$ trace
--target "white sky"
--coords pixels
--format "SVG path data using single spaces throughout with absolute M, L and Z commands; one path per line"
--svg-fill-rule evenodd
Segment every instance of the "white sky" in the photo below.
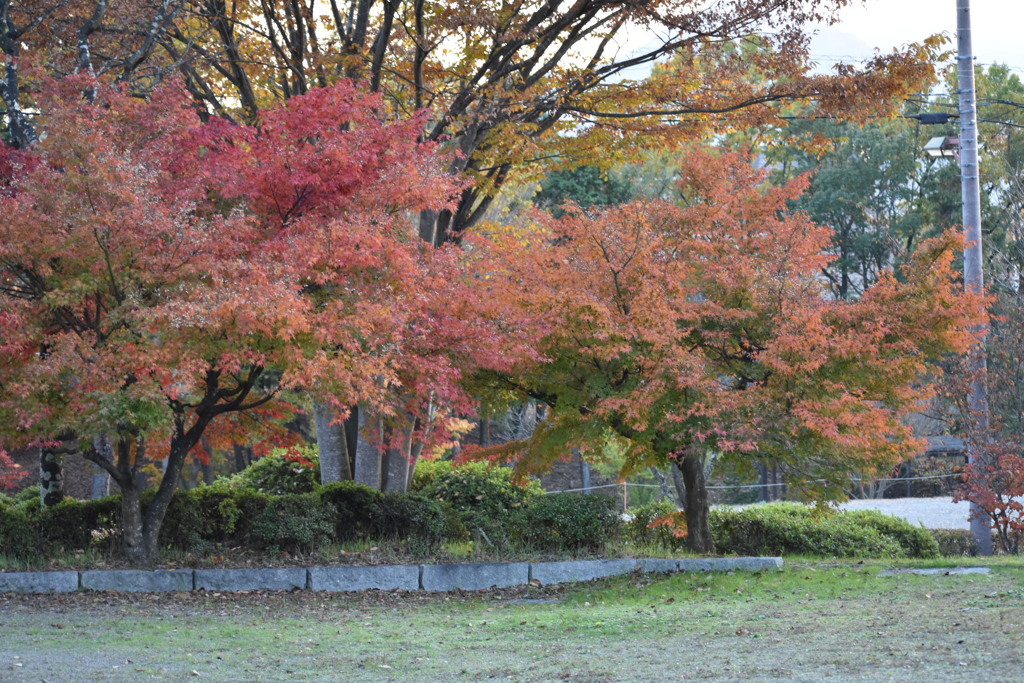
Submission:
M 822 72 L 838 61 L 857 62 L 869 58 L 878 50 L 884 53 L 911 42 L 918 42 L 933 34 L 946 33 L 948 37 L 947 49 L 956 51 L 957 0 L 859 0 L 840 14 L 840 22 L 832 26 L 820 26 L 811 46 L 811 53 Z M 971 0 L 971 14 L 973 49 L 978 64 L 1002 63 L 1015 68 L 1024 80 L 1024 0 Z M 658 40 L 642 30 L 630 31 L 622 46 L 624 55 L 650 47 Z M 649 73 L 650 64 L 627 73 L 630 78 L 643 78 Z
M 949 49 L 956 50 L 957 0 L 867 0 L 843 11 L 838 25 L 822 28 L 812 44 L 812 54 L 824 65 L 838 58 L 869 58 L 877 48 L 885 52 L 904 44 L 921 40 L 932 34 L 946 32 L 950 38 Z M 1024 0 L 971 0 L 971 14 L 973 49 L 978 64 L 1003 63 L 1016 68 L 1024 79 Z

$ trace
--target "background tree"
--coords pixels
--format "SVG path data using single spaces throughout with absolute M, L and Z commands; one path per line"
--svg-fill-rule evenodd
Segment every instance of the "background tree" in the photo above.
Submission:
M 787 209 L 807 184 L 805 179 L 772 189 L 744 155 L 688 152 L 681 167 L 680 202 L 637 202 L 593 216 L 575 212 L 560 219 L 541 219 L 528 249 L 521 249 L 522 235 L 494 239 L 500 258 L 488 257 L 481 275 L 495 300 L 506 302 L 499 315 L 533 332 L 545 361 L 484 379 L 494 388 L 518 390 L 550 405 L 549 418 L 528 443 L 521 467 L 542 466 L 574 447 L 592 448 L 613 434 L 627 443 L 627 471 L 670 462 L 678 462 L 684 475 L 689 547 L 702 553 L 714 549 L 707 520 L 706 472 L 717 458 L 786 460 L 800 476 L 824 477 L 826 484 L 804 484 L 804 494 L 817 497 L 839 492 L 851 472 L 889 466 L 920 446 L 899 418 L 924 393 L 918 381 L 931 359 L 970 344 L 969 324 L 978 318 L 981 303 L 958 290 L 951 267 L 955 240 L 925 243 L 900 282 L 887 273 L 855 303 L 827 298 L 819 273 L 829 262 L 830 231 Z
M 805 211 L 814 221 L 833 229 L 831 250 L 835 258 L 821 272 L 828 280 L 831 293 L 839 299 L 856 299 L 875 283 L 882 273 L 904 262 L 920 241 L 942 232 L 926 216 L 927 193 L 934 193 L 936 165 L 921 154 L 925 135 L 914 122 L 898 119 L 861 126 L 826 120 L 796 121 L 778 132 L 778 138 L 767 147 L 765 158 L 778 183 L 805 173 L 812 175 L 808 189 L 794 204 L 794 208 Z
M 160 62 L 179 64 L 191 92 L 214 112 L 252 121 L 267 104 L 349 76 L 365 81 L 371 91 L 384 93 L 395 116 L 406 117 L 424 107 L 432 113 L 424 135 L 429 140 L 447 140 L 462 153 L 453 159 L 451 169 L 474 178 L 453 210 L 421 215 L 421 237 L 435 244 L 454 239 L 486 213 L 496 190 L 516 175 L 530 175 L 537 160 L 566 157 L 573 165 L 593 158 L 602 165 L 655 139 L 698 136 L 721 125 L 734 127 L 775 116 L 768 102 L 797 97 L 820 98 L 825 110 L 847 114 L 866 111 L 892 91 L 916 90 L 931 70 L 932 43 L 872 61 L 860 74 L 845 66 L 833 77 L 809 75 L 804 26 L 830 17 L 849 0 L 834 0 L 809 6 L 748 0 L 697 7 L 684 0 L 647 0 L 637 3 L 590 0 L 580 3 L 482 2 L 466 8 L 424 0 L 330 2 L 328 14 L 308 1 L 225 3 L 219 0 L 192 0 L 162 37 Z M 664 37 L 655 46 L 630 52 L 619 45 L 628 27 L 647 27 Z M 678 53 L 676 68 L 659 72 L 655 79 L 633 80 L 623 77 L 628 71 Z M 731 43 L 763 30 L 756 53 L 734 50 Z M 688 126 L 665 125 L 664 116 L 687 119 Z M 738 77 L 753 71 L 762 75 L 758 80 Z M 713 115 L 728 113 L 727 122 Z

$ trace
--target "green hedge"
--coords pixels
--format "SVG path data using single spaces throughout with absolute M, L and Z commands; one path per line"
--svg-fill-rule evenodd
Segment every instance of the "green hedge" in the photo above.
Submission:
M 276 551 L 305 552 L 336 542 L 363 540 L 389 540 L 406 541 L 417 552 L 432 552 L 444 539 L 464 537 L 466 532 L 457 518 L 440 503 L 417 493 L 384 493 L 353 482 L 341 482 L 319 487 L 312 493 L 277 495 L 225 486 L 219 482 L 213 486 L 176 492 L 161 531 L 161 546 L 189 552 L 205 553 L 220 545 L 237 546 Z
M 481 529 L 493 542 L 497 543 L 512 532 L 510 526 L 516 513 L 523 509 L 542 496 L 543 491 L 538 482 L 531 480 L 520 482 L 515 480 L 511 468 L 497 466 L 487 462 L 474 462 L 455 466 L 447 461 L 418 463 L 411 488 L 428 497 L 450 505 L 458 514 L 464 525 L 471 533 Z
M 82 550 L 93 547 L 103 550 L 113 550 L 117 539 L 116 531 L 120 522 L 120 497 L 113 496 L 92 501 L 79 501 L 68 499 L 55 506 L 40 510 L 38 498 L 30 498 L 11 504 L 0 505 L 0 547 L 4 555 L 16 559 L 34 559 Z
M 616 500 L 611 496 L 571 493 L 544 495 L 533 501 L 514 516 L 515 532 L 527 547 L 543 550 L 598 551 L 608 542 L 617 539 L 622 529 L 622 521 L 618 514 Z
M 325 504 L 322 498 L 314 493 L 292 494 L 267 497 L 260 513 L 253 519 L 251 530 L 255 548 L 273 551 L 306 552 L 333 541 L 333 510 Z
M 921 558 L 932 558 L 940 555 L 940 548 L 935 538 L 926 528 L 914 525 L 903 519 L 874 510 L 861 510 L 840 513 L 846 518 L 861 526 L 872 528 L 885 536 L 891 537 L 897 541 L 908 557 Z
M 30 512 L 18 506 L 10 505 L 2 505 L 0 509 L 0 547 L 5 555 L 13 559 L 22 560 L 38 558 L 42 551 L 39 546 L 38 517 L 33 517 Z
M 933 529 L 929 531 L 937 543 L 940 554 L 947 557 L 976 556 L 979 551 L 978 544 L 973 532 L 967 529 Z
M 933 557 L 938 556 L 938 547 L 925 530 L 919 530 L 907 522 L 879 514 L 823 512 L 795 503 L 776 503 L 737 510 L 714 508 L 711 512 L 711 528 L 717 550 L 722 553 L 744 555 L 776 555 L 801 554 L 834 557 Z
M 106 551 L 114 551 L 121 517 L 121 502 L 119 496 L 111 496 L 100 499 L 85 501 L 65 500 L 54 506 L 40 510 L 38 514 L 41 540 L 45 545 L 45 552 L 71 552 L 94 546 Z
M 231 476 L 219 478 L 215 485 L 223 486 L 234 489 L 245 489 L 273 495 L 312 493 L 320 483 L 319 459 L 316 450 L 312 448 L 297 447 L 288 449 L 276 449 L 269 454 L 255 460 L 249 467 Z
M 629 508 L 630 519 L 625 526 L 626 537 L 634 544 L 640 546 L 659 546 L 663 548 L 672 550 L 680 548 L 685 544 L 685 538 L 676 536 L 667 526 L 650 527 L 652 523 L 657 519 L 677 511 L 675 504 L 667 500 L 663 500 Z
M 381 506 L 382 493 L 367 486 L 349 481 L 327 484 L 318 489 L 318 494 L 334 512 L 334 538 L 341 542 L 347 542 L 374 536 L 377 531 L 376 518 Z

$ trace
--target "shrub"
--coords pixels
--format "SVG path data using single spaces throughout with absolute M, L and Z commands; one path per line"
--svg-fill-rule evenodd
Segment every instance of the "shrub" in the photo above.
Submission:
M 221 545 L 239 546 L 276 551 L 303 552 L 334 540 L 333 509 L 315 493 L 271 495 L 255 490 L 232 488 L 222 481 L 212 486 L 176 492 L 168 509 L 161 531 L 161 546 L 202 555 Z
M 252 535 L 256 546 L 274 551 L 305 552 L 333 540 L 334 526 L 330 507 L 316 493 L 269 496 L 263 509 L 252 521 Z
M 41 490 L 39 485 L 34 485 L 20 491 L 13 496 L 14 500 L 17 504 L 31 504 L 40 505 L 41 495 Z
M 457 466 L 446 461 L 420 463 L 416 470 L 412 488 L 422 492 L 425 496 L 448 504 L 458 513 L 466 528 L 472 532 L 478 529 L 483 531 L 493 540 L 499 539 L 507 533 L 512 514 L 525 506 L 544 492 L 536 481 L 518 482 L 514 480 L 512 469 L 485 462 L 472 462 Z
M 468 537 L 465 527 L 452 508 L 421 493 L 384 493 L 354 482 L 339 482 L 320 487 L 318 494 L 332 510 L 335 536 L 340 541 L 372 539 L 407 541 L 414 552 L 426 553 L 436 549 L 443 540 L 460 540 Z
M 121 509 L 121 496 L 111 496 L 100 499 L 85 501 L 65 500 L 58 504 L 41 510 L 39 514 L 41 537 L 41 541 L 46 544 L 48 552 L 66 552 L 85 549 L 99 544 L 104 550 L 113 550 L 117 535 L 113 532 L 120 527 Z
M 954 502 L 969 501 L 978 506 L 971 512 L 989 522 L 994 532 L 995 546 L 1003 553 L 1016 554 L 1024 543 L 1024 455 L 1020 455 L 1024 444 L 1014 441 L 996 441 L 979 446 L 972 445 L 974 459 L 963 471 L 963 483 L 954 495 Z
M 427 554 L 437 549 L 445 539 L 458 540 L 468 537 L 465 527 L 456 513 L 450 507 L 417 492 L 403 493 L 386 493 L 381 497 L 379 512 L 375 519 L 371 533 L 372 537 L 406 541 L 414 554 Z
M 374 527 L 374 520 L 379 512 L 383 493 L 367 486 L 349 481 L 328 484 L 317 489 L 318 496 L 331 508 L 334 526 L 334 537 L 339 541 L 344 542 L 371 537 Z
M 176 491 L 169 506 L 161 528 L 160 545 L 192 553 L 206 553 L 219 544 L 244 545 L 251 540 L 251 523 L 264 509 L 268 496 L 259 492 L 233 489 L 219 482 L 213 486 Z
M 932 529 L 931 534 L 936 541 L 940 554 L 945 557 L 974 556 L 978 555 L 978 545 L 972 531 L 963 529 Z
M 904 557 L 907 553 L 894 538 L 884 535 L 875 528 L 862 524 L 842 513 L 819 513 L 802 505 L 791 503 L 777 503 L 766 505 L 758 505 L 740 511 L 713 508 L 711 512 L 711 527 L 716 547 L 720 552 L 744 555 L 775 555 L 798 554 L 845 557 Z
M 542 550 L 596 551 L 602 548 L 606 542 L 615 539 L 621 531 L 622 522 L 617 512 L 615 499 L 609 496 L 565 493 L 545 495 L 534 500 L 517 514 L 515 520 L 516 535 L 528 546 Z
M 630 507 L 629 511 L 631 518 L 625 525 L 627 538 L 635 545 L 644 546 L 656 545 L 668 549 L 676 549 L 682 546 L 685 538 L 675 534 L 669 526 L 655 524 L 657 520 L 662 519 L 677 512 L 675 504 L 667 500 L 662 500 L 635 507 Z
M 36 557 L 40 554 L 39 537 L 39 525 L 38 516 L 16 506 L 0 506 L 0 548 L 5 555 L 15 559 L 31 559 Z
M 294 447 L 287 449 L 276 449 L 269 454 L 258 459 L 246 469 L 229 477 L 218 480 L 217 484 L 231 488 L 248 489 L 272 495 L 281 495 L 313 492 L 320 482 L 319 459 L 314 448 Z
M 861 510 L 842 513 L 844 517 L 861 526 L 873 528 L 884 536 L 892 538 L 901 546 L 908 557 L 921 558 L 933 558 L 940 555 L 940 550 L 936 539 L 928 530 L 921 526 L 916 526 L 903 519 L 872 510 Z

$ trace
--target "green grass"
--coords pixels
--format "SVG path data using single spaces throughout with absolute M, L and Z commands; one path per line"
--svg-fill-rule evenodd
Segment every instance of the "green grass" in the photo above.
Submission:
M 884 567 L 947 566 L 943 561 L 857 564 L 813 561 L 789 562 L 783 571 L 622 577 L 588 584 L 449 595 L 415 593 L 346 595 L 313 593 L 134 596 L 87 593 L 70 596 L 6 596 L 0 599 L 0 680 L 102 680 L 203 678 L 210 680 L 478 681 L 827 680 L 1017 680 L 1024 667 L 1024 568 L 1012 558 L 983 562 L 966 558 L 953 564 L 993 566 L 991 575 L 877 576 Z

